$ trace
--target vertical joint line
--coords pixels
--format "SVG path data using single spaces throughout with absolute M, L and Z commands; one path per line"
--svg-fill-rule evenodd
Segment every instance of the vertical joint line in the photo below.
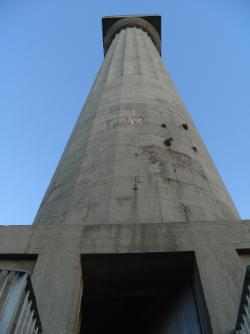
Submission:
M 124 76 L 125 72 L 125 64 L 126 60 L 127 46 L 128 30 L 128 29 L 127 27 L 124 31 L 124 45 L 123 52 L 122 67 L 122 76 Z
M 117 34 L 112 44 L 115 43 L 113 46 L 112 53 L 110 57 L 110 61 L 107 68 L 106 72 L 105 85 L 106 83 L 109 79 L 111 72 L 112 67 L 112 63 L 118 48 L 118 44 L 119 44 L 118 42 L 120 38 L 120 34 L 121 33 Z M 112 45 L 111 46 L 112 48 Z
M 143 37 L 146 47 L 146 50 L 149 58 L 151 62 L 151 67 L 153 70 L 153 71 L 155 78 L 159 79 L 158 72 L 155 66 L 155 64 L 152 57 L 151 53 L 151 49 L 148 43 L 148 39 L 151 38 L 145 33 L 144 32 Z
M 138 33 L 139 35 L 140 31 L 138 28 L 135 28 L 135 46 L 137 58 L 138 66 L 138 73 L 139 75 L 142 74 L 141 63 L 140 61 L 139 46 Z

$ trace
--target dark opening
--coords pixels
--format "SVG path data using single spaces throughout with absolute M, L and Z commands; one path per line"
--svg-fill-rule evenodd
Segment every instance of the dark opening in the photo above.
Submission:
M 188 125 L 185 123 L 183 123 L 182 126 L 185 130 L 188 130 Z
M 83 257 L 84 288 L 82 306 L 82 324 L 80 333 L 89 334 L 105 333 L 112 334 L 188 334 L 211 333 L 201 330 L 202 323 L 199 318 L 196 303 L 194 284 L 194 257 L 192 252 L 179 253 L 118 254 L 102 255 L 87 255 Z
M 174 138 L 169 138 L 165 140 L 164 143 L 167 147 L 170 147 L 172 143 L 173 139 Z
M 167 127 L 165 123 L 162 123 L 161 126 L 162 128 L 166 128 Z

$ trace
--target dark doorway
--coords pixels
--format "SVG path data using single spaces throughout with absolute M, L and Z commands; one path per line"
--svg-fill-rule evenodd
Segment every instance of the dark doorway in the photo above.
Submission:
M 88 255 L 83 257 L 84 286 L 82 308 L 82 320 L 81 333 L 88 334 L 106 333 L 111 334 L 117 333 L 122 334 L 198 334 L 202 333 L 193 286 L 193 277 L 194 257 L 192 253 L 151 253 L 147 254 L 124 254 L 102 255 Z

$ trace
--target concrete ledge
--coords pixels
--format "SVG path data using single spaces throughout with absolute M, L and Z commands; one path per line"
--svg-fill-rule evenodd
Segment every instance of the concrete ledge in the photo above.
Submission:
M 77 225 L 65 224 L 50 224 L 26 226 L 0 226 L 0 254 L 9 253 L 39 253 L 48 249 L 78 249 L 79 254 L 90 253 L 134 252 L 171 251 L 191 251 L 213 245 L 220 248 L 225 247 L 229 247 L 237 250 L 250 248 L 250 220 L 243 221 L 222 221 L 170 223 L 134 224 Z

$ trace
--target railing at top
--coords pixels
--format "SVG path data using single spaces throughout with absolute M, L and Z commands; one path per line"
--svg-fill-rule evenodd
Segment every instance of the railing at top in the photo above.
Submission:
M 0 334 L 39 334 L 43 333 L 34 295 L 30 277 L 28 272 L 16 270 L 2 269 L 0 267 Z
M 239 311 L 236 326 L 235 334 L 250 334 L 250 266 L 248 266 L 244 282 Z

